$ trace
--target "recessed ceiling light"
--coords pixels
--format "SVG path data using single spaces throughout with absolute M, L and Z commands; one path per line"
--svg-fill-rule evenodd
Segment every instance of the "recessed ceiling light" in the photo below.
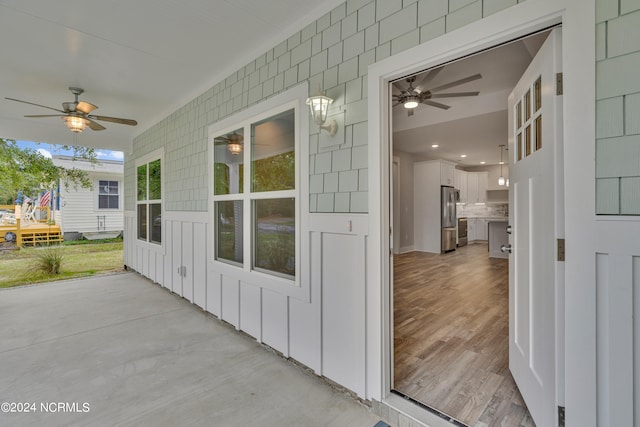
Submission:
M 461 158 L 465 158 L 468 156 L 465 154 L 461 154 L 460 156 Z
M 486 162 L 485 161 L 481 161 L 480 164 L 486 164 Z
M 431 147 L 433 148 L 437 148 L 440 146 L 437 144 L 432 144 Z

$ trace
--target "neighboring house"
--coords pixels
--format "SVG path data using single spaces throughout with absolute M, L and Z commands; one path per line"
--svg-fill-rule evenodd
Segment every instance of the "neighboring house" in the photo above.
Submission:
M 60 195 L 60 223 L 65 240 L 71 240 L 83 237 L 89 239 L 99 239 L 117 237 L 122 233 L 124 227 L 123 202 L 123 162 L 119 161 L 101 160 L 94 164 L 89 161 L 74 159 L 68 156 L 54 156 L 53 161 L 56 166 L 79 169 L 87 172 L 92 183 L 92 188 L 75 187 L 71 185 L 61 184 Z

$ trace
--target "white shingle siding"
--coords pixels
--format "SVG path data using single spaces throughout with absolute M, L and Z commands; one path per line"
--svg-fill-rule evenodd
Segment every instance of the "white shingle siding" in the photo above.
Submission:
M 636 0 L 596 0 L 596 114 L 596 179 L 596 210 L 597 214 L 622 215 L 640 215 L 640 134 L 640 81 L 637 74 L 640 69 L 640 3 Z

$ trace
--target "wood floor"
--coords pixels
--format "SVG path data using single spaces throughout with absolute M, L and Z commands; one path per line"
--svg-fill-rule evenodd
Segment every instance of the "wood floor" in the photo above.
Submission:
M 475 243 L 444 255 L 416 252 L 394 256 L 394 389 L 444 413 L 470 426 L 478 427 L 495 426 L 535 426 L 508 369 L 508 260 L 488 258 L 487 244 Z

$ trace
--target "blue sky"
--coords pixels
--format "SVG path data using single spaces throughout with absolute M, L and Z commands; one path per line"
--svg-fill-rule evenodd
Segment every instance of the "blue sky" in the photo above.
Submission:
M 38 151 L 46 157 L 51 157 L 51 155 L 70 155 L 73 153 L 67 150 L 63 150 L 61 146 L 53 144 L 42 143 L 27 141 L 16 141 L 20 148 L 30 148 Z M 124 159 L 124 155 L 121 151 L 101 150 L 97 150 L 97 158 L 105 160 L 118 160 L 122 161 Z

